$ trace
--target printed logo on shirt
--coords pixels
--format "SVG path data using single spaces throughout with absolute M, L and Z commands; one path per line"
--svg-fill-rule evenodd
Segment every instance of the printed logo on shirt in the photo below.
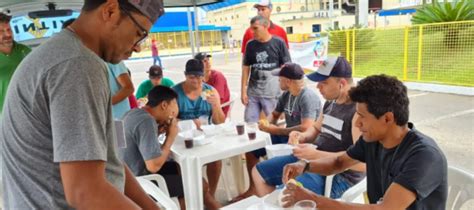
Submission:
M 322 129 L 322 133 L 326 133 L 332 136 L 341 141 L 342 139 L 341 135 L 344 122 L 343 120 L 339 119 L 327 114 L 324 114 Z
M 262 51 L 264 52 L 258 52 L 256 55 L 257 64 L 258 63 L 264 63 L 266 62 L 268 57 L 269 57 L 266 51 Z

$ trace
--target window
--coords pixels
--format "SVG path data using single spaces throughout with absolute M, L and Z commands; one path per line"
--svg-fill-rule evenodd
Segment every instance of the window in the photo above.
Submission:
M 286 30 L 287 34 L 293 34 L 293 28 L 291 25 L 290 27 L 286 27 Z
M 313 24 L 312 27 L 312 32 L 314 33 L 321 32 L 321 25 L 319 24 Z

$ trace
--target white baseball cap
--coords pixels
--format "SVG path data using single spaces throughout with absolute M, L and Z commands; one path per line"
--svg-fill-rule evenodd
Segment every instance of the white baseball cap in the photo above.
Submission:
M 272 7 L 272 5 L 271 0 L 261 0 L 253 6 L 255 7 L 255 8 L 260 6 L 267 7 L 271 9 Z

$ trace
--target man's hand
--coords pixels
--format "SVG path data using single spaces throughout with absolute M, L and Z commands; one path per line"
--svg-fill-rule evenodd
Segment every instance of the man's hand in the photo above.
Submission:
M 169 123 L 167 127 L 166 133 L 167 139 L 174 141 L 174 140 L 177 135 L 179 130 L 177 124 L 178 120 L 175 118 L 171 118 L 167 121 L 169 121 Z
M 206 100 L 207 100 L 209 104 L 211 104 L 212 107 L 219 107 L 220 109 L 220 97 L 217 91 L 213 90 L 211 94 L 206 96 Z
M 306 163 L 303 163 L 299 161 L 299 162 L 289 164 L 285 165 L 283 172 L 282 183 L 286 183 L 289 181 L 287 180 L 293 179 L 299 175 L 303 173 L 305 166 Z
M 244 106 L 246 106 L 248 103 L 249 102 L 248 97 L 246 92 L 242 92 L 241 95 L 241 101 Z
M 312 144 L 306 143 L 305 144 L 301 144 L 295 145 L 295 147 L 293 149 L 293 155 L 299 159 L 307 159 L 305 160 L 317 159 L 319 158 L 318 154 L 318 150 L 316 150 L 317 146 Z
M 291 131 L 289 135 L 289 137 L 288 144 L 292 145 L 296 145 L 300 143 L 300 142 L 304 142 L 304 135 L 303 137 L 302 132 L 298 131 Z
M 304 188 L 305 187 L 298 186 L 293 183 L 287 183 L 285 191 L 284 189 L 283 194 L 282 203 L 284 204 L 283 207 L 286 208 L 292 207 L 296 202 L 303 200 L 313 200 L 314 202 L 314 197 L 318 196 L 314 193 Z

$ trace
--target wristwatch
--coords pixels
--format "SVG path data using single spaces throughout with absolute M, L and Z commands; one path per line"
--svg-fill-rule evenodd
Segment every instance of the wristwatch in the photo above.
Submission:
M 301 162 L 305 163 L 305 168 L 304 166 L 303 172 L 305 172 L 309 171 L 310 167 L 310 161 L 305 159 L 302 159 Z

